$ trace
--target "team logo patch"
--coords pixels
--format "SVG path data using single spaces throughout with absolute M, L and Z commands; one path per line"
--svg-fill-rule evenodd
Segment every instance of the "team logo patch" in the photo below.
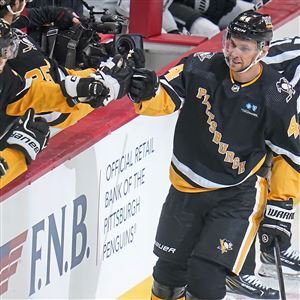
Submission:
M 256 105 L 252 103 L 248 102 L 244 105 L 245 106 L 241 108 L 241 111 L 247 114 L 249 114 L 255 117 L 258 117 L 257 111 L 258 109 L 257 105 Z
M 268 243 L 269 241 L 269 236 L 266 234 L 262 234 L 262 235 L 261 239 L 263 243 Z
M 272 20 L 270 16 L 263 16 L 263 19 L 266 25 L 266 28 L 271 29 L 273 28 L 272 21 Z
M 290 83 L 285 77 L 281 77 L 277 83 L 276 81 L 276 87 L 280 94 L 281 93 L 287 93 L 288 95 L 286 99 L 286 102 L 287 104 L 295 93 L 295 91 Z
M 227 253 L 229 251 L 233 250 L 233 245 L 229 240 L 225 239 L 220 239 L 220 241 L 219 239 L 220 245 L 216 248 L 220 250 L 222 254 Z
M 234 84 L 231 88 L 232 92 L 236 93 L 239 92 L 240 88 L 241 87 L 237 84 Z
M 201 62 L 205 60 L 206 59 L 211 59 L 214 55 L 216 53 L 208 52 L 198 52 L 194 54 L 194 58 L 196 55 Z

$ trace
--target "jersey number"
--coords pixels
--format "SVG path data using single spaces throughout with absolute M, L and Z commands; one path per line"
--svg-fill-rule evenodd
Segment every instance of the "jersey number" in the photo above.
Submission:
M 299 136 L 300 132 L 299 131 L 299 124 L 297 123 L 295 115 L 291 118 L 291 119 L 287 133 L 290 138 L 293 134 L 295 139 Z
M 44 81 L 53 81 L 53 80 L 49 72 L 50 68 L 50 64 L 46 60 L 47 65 L 42 66 L 38 68 L 33 69 L 27 72 L 26 71 L 25 78 L 28 79 L 33 78 L 31 79 L 36 79 Z
M 170 81 L 175 78 L 179 76 L 180 72 L 181 73 L 183 69 L 183 64 L 176 66 L 169 70 L 169 71 L 165 76 L 165 78 L 169 81 Z

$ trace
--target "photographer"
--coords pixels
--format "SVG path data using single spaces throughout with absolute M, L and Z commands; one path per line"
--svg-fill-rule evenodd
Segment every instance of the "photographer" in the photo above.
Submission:
M 70 8 L 64 7 L 47 6 L 40 8 L 27 8 L 27 16 L 21 16 L 13 23 L 13 27 L 20 29 L 26 27 L 28 33 L 38 45 L 42 45 L 43 35 L 48 31 L 51 26 L 54 26 L 60 30 L 64 30 L 70 28 L 71 26 L 80 24 L 79 16 Z M 10 1 L 13 2 L 13 0 Z
M 61 7 L 65 7 L 70 8 L 80 17 L 84 16 L 83 15 L 83 5 L 81 1 L 79 0 L 33 0 L 33 1 L 29 3 L 27 7 L 30 8 L 35 8 L 39 7 L 50 6 L 54 7 L 56 6 Z

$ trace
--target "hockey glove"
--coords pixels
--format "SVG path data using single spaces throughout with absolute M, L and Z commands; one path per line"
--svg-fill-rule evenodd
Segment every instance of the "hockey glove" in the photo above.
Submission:
M 60 83 L 62 91 L 67 100 L 68 106 L 72 107 L 79 103 L 83 102 L 88 104 L 95 108 L 104 105 L 103 102 L 108 94 L 109 93 L 109 89 L 105 87 L 103 83 L 95 78 L 90 77 L 84 78 L 76 76 L 66 76 L 65 80 Z
M 25 114 L 22 118 L 20 118 L 19 122 L 13 126 L 10 130 L 10 134 L 7 140 L 7 146 L 18 150 L 24 153 L 26 160 L 27 164 L 30 164 L 32 160 L 36 160 L 36 155 L 45 148 L 48 142 L 50 134 L 49 127 L 47 123 L 42 118 L 38 118 L 34 120 L 34 109 L 28 109 Z
M 145 69 L 135 69 L 131 82 L 128 95 L 132 102 L 137 103 L 142 102 L 140 101 L 148 100 L 155 96 L 157 91 L 158 91 L 159 85 L 159 80 L 155 72 L 151 70 Z
M 119 53 L 113 57 L 109 58 L 106 62 L 102 62 L 99 68 L 96 73 L 91 75 L 96 79 L 103 82 L 104 86 L 108 88 L 109 92 L 103 104 L 106 105 L 113 100 L 120 99 L 128 93 L 129 87 L 133 73 L 133 69 L 123 57 Z
M 287 249 L 291 244 L 291 224 L 294 218 L 295 210 L 293 207 L 293 201 L 294 200 L 290 199 L 286 201 L 282 201 L 268 200 L 267 203 L 264 218 L 260 225 L 259 232 L 260 245 L 261 251 L 266 252 L 273 251 L 274 245 L 274 238 L 276 237 L 279 242 L 281 250 Z
M 138 49 L 134 49 L 134 51 L 130 52 L 129 56 L 128 54 L 128 59 L 132 64 L 135 68 L 145 68 L 145 55 L 143 50 L 136 48 Z

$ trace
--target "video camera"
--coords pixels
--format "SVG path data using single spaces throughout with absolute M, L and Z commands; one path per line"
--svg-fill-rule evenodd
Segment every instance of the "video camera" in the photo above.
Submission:
M 114 55 L 118 53 L 124 55 L 128 54 L 129 50 L 138 48 L 143 49 L 143 41 L 141 35 L 122 34 L 126 25 L 127 19 L 121 16 L 109 14 L 107 10 L 100 12 L 95 12 L 93 6 L 89 6 L 85 1 L 81 0 L 83 4 L 89 11 L 89 18 L 81 18 L 81 24 L 73 26 L 67 30 L 50 29 L 47 33 L 47 46 L 45 50 L 49 57 L 54 58 L 60 65 L 64 65 L 68 68 L 78 68 L 97 67 L 101 61 L 106 59 L 110 56 Z M 105 44 L 106 43 L 101 43 L 101 39 L 98 33 L 109 34 L 113 34 L 114 38 L 113 42 Z M 102 14 L 100 18 L 101 22 L 96 21 L 95 14 Z

